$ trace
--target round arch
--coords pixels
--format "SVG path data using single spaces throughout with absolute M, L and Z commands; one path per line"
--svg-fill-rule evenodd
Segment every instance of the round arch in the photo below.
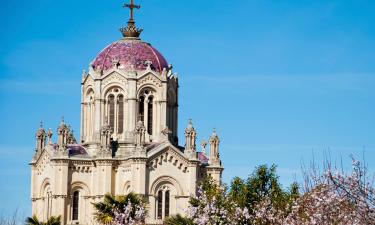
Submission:
M 40 187 L 39 194 L 40 197 L 42 197 L 43 193 L 44 195 L 45 189 L 49 186 L 51 190 L 52 188 L 52 184 L 51 186 L 50 180 L 49 178 L 45 178 L 42 183 Z
M 152 184 L 149 191 L 150 194 L 156 194 L 156 191 L 157 193 L 159 187 L 165 184 L 171 184 L 176 189 L 177 195 L 183 195 L 183 190 L 181 186 L 178 181 L 174 178 L 170 176 L 163 176 L 158 178 L 152 183 Z
M 130 194 L 128 193 L 132 192 L 131 183 L 130 181 L 126 181 L 124 185 L 123 186 L 122 194 Z
M 144 92 L 144 91 L 148 89 L 152 92 L 152 97 L 153 95 L 154 99 L 159 99 L 157 88 L 153 85 L 149 84 L 145 84 L 140 87 L 139 88 L 137 92 L 137 99 L 139 99 Z
M 85 195 L 90 195 L 90 190 L 88 186 L 83 182 L 79 181 L 76 181 L 71 184 L 70 192 L 72 193 L 77 190 L 83 190 Z
M 125 88 L 121 84 L 116 82 L 117 83 L 112 83 L 105 86 L 102 90 L 102 97 L 104 100 L 108 96 L 110 91 L 116 88 L 120 89 L 119 90 L 118 94 L 119 93 L 120 95 L 120 93 L 124 95 L 124 96 L 128 96 L 126 95 L 128 94 Z

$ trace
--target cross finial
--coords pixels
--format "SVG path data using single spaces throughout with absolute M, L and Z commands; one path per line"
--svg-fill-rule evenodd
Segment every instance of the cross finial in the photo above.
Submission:
M 128 21 L 128 26 L 126 27 L 120 28 L 120 30 L 125 38 L 139 38 L 140 34 L 142 31 L 142 29 L 138 29 L 135 25 L 134 18 L 134 9 L 140 9 L 140 5 L 136 5 L 134 4 L 134 0 L 130 0 L 130 4 L 125 3 L 123 6 L 125 8 L 129 8 L 130 10 L 130 17 Z
M 43 128 L 43 121 L 40 121 L 40 128 Z
M 140 5 L 136 5 L 134 4 L 134 0 L 130 0 L 130 4 L 126 4 L 126 2 L 123 7 L 129 8 L 130 10 L 130 15 L 129 22 L 133 22 L 134 24 L 134 8 L 139 9 L 140 9 Z

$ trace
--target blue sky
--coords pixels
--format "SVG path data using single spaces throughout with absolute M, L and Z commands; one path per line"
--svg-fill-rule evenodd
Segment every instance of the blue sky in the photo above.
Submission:
M 281 181 L 286 186 L 295 180 L 300 180 L 301 161 L 310 162 L 314 156 L 318 162 L 326 151 L 331 155 L 332 161 L 340 161 L 341 156 L 346 167 L 350 168 L 349 154 L 353 154 L 358 158 L 364 157 L 371 170 L 375 170 L 375 16 L 375 1 L 317 1 L 223 0 L 209 1 L 135 0 L 143 6 L 136 14 L 137 25 L 145 29 L 141 39 L 152 43 L 174 66 L 180 80 L 179 134 L 181 140 L 188 118 L 192 118 L 198 133 L 198 143 L 203 138 L 207 139 L 213 127 L 217 128 L 221 141 L 221 155 L 225 168 L 224 181 L 228 183 L 233 176 L 246 177 L 256 165 L 277 163 Z M 30 172 L 28 164 L 34 150 L 34 134 L 41 120 L 55 131 L 61 116 L 79 133 L 81 72 L 102 48 L 121 37 L 118 28 L 127 22 L 128 12 L 121 8 L 122 1 L 70 0 L 56 2 L 51 0 L 29 1 L 3 1 L 0 10 L 0 116 L 1 120 L 0 141 L 0 196 L 1 202 L 0 213 L 9 213 L 18 208 L 28 216 L 30 212 Z

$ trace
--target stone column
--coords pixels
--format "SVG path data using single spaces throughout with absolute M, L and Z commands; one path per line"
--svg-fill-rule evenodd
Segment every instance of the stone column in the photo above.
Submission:
M 99 140 L 100 133 L 100 129 L 103 123 L 103 122 L 101 119 L 101 104 L 102 100 L 101 99 L 101 81 L 99 80 L 95 80 L 94 86 L 95 86 L 94 90 L 95 98 L 95 105 L 94 124 L 90 125 L 93 130 L 92 134 L 93 132 L 92 138 L 93 136 L 93 141 Z
M 127 97 L 128 105 L 128 121 L 127 130 L 128 132 L 132 132 L 134 130 L 138 119 L 137 118 L 137 93 L 136 78 L 136 74 L 135 72 L 131 72 L 130 74 L 129 72 L 128 87 L 128 99 Z

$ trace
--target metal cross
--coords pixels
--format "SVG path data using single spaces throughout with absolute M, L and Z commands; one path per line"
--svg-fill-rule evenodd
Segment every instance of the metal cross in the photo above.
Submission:
M 136 5 L 134 4 L 134 0 L 130 0 L 130 4 L 124 4 L 123 8 L 124 7 L 125 8 L 129 8 L 130 10 L 130 17 L 129 21 L 133 21 L 135 19 L 133 18 L 134 16 L 133 12 L 134 8 L 139 9 L 140 9 L 140 5 Z

